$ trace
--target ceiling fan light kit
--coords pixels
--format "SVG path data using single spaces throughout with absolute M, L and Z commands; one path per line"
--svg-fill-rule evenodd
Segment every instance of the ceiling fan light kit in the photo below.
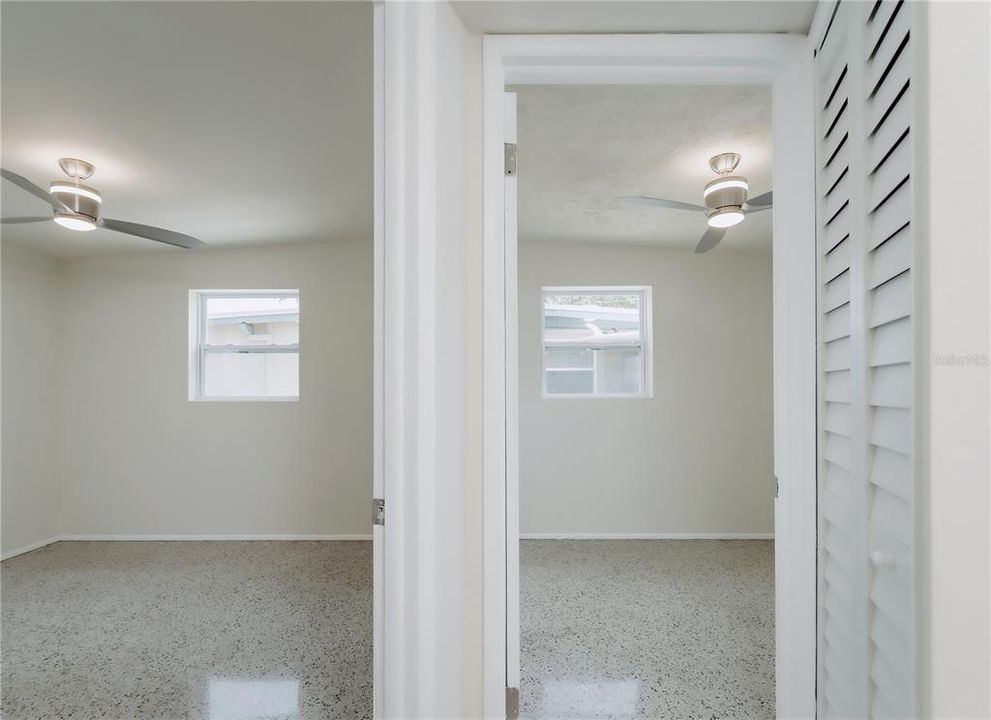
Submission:
M 745 217 L 744 213 L 739 209 L 734 207 L 731 207 L 718 210 L 707 217 L 707 223 L 710 227 L 723 228 L 728 228 L 736 225 L 742 222 Z

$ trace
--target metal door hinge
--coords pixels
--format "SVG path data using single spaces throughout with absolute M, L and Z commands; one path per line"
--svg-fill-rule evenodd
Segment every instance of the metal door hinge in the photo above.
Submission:
M 505 176 L 515 176 L 517 173 L 517 147 L 516 143 L 507 143 L 504 144 L 505 172 Z
M 373 525 L 385 526 L 385 501 L 381 498 L 373 498 Z
M 779 498 L 779 482 L 777 477 L 775 474 L 774 479 L 774 495 L 775 499 Z
M 518 720 L 520 716 L 520 697 L 518 688 L 508 687 L 506 689 L 506 716 L 507 720 Z

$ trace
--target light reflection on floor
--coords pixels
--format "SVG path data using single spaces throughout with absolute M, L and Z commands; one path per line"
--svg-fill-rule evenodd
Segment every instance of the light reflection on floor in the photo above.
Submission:
M 299 682 L 295 680 L 248 680 L 210 679 L 208 691 L 209 720 L 268 720 L 274 718 L 293 720 L 300 717 L 299 706 Z
M 584 682 L 568 680 L 556 681 L 551 680 L 543 682 L 543 708 L 539 717 L 549 720 L 567 720 L 605 718 L 619 720 L 635 718 L 637 712 L 640 694 L 640 682 L 635 680 L 601 681 Z

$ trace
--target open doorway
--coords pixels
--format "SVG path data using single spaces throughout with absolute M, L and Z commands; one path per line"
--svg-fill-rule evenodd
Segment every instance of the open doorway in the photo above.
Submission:
M 774 717 L 774 493 L 772 435 L 772 285 L 770 197 L 772 160 L 771 91 L 767 85 L 675 85 L 515 86 L 517 115 L 519 516 L 520 520 L 520 704 L 524 718 L 579 717 Z M 742 199 L 743 221 L 727 230 L 714 225 Z M 725 186 L 738 195 L 719 198 Z
M 485 364 L 484 489 L 486 606 L 485 673 L 487 714 L 512 714 L 519 708 L 521 680 L 521 438 L 521 360 L 520 255 L 524 250 L 518 234 L 520 175 L 526 172 L 526 158 L 518 146 L 516 95 L 506 89 L 527 86 L 768 86 L 771 90 L 772 173 L 774 178 L 771 282 L 773 375 L 774 601 L 774 712 L 783 716 L 809 716 L 815 713 L 815 555 L 816 551 L 815 458 L 815 282 L 808 269 L 814 265 L 814 164 L 805 139 L 812 133 L 812 119 L 805 110 L 811 88 L 811 50 L 803 38 L 754 34 L 731 36 L 689 35 L 545 37 L 533 36 L 485 38 Z M 659 280 L 580 280 L 590 287 L 645 287 Z M 691 203 L 693 198 L 655 191 L 651 196 Z M 569 118 L 556 132 L 566 134 L 582 122 Z M 619 127 L 636 126 L 634 118 L 621 117 Z M 754 193 L 761 194 L 769 188 L 754 184 Z M 613 600 L 611 610 L 620 612 L 621 601 Z M 650 308 L 657 312 L 655 287 Z M 642 422 L 637 438 L 648 431 Z M 684 279 L 671 278 L 673 288 Z M 690 241 L 684 254 L 693 255 Z M 559 177 L 547 182 L 557 188 Z M 652 194 L 637 187 L 636 194 Z M 611 402 L 602 398 L 583 402 Z

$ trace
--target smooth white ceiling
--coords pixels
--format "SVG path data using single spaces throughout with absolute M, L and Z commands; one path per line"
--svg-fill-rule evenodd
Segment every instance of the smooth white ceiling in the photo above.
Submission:
M 656 0 L 650 3 L 639 0 L 591 0 L 566 2 L 561 0 L 458 0 L 452 3 L 466 25 L 474 31 L 488 33 L 611 33 L 682 32 L 705 33 L 778 32 L 807 33 L 816 9 L 816 0 Z
M 88 183 L 103 192 L 105 216 L 168 228 L 199 237 L 211 247 L 367 239 L 372 232 L 372 9 L 369 3 L 297 2 L 2 2 L 2 165 L 44 186 L 61 175 L 56 159 L 68 155 L 94 161 L 98 169 Z M 82 234 L 47 224 L 2 227 L 3 237 L 64 257 L 107 251 L 163 249 L 157 243 L 102 230 Z M 8 183 L 2 182 L 2 216 L 46 214 L 48 206 Z
M 737 172 L 749 178 L 752 196 L 771 190 L 771 98 L 768 86 L 523 86 L 515 88 L 518 99 L 518 177 L 519 231 L 522 241 L 611 242 L 635 242 L 692 250 L 707 227 L 703 214 L 680 210 L 631 206 L 620 199 L 624 196 L 650 195 L 703 205 L 703 184 L 716 177 L 708 166 L 708 158 L 720 152 L 740 152 L 743 158 Z M 750 216 L 740 225 L 731 229 L 715 252 L 738 250 L 767 251 L 770 247 L 772 210 Z

